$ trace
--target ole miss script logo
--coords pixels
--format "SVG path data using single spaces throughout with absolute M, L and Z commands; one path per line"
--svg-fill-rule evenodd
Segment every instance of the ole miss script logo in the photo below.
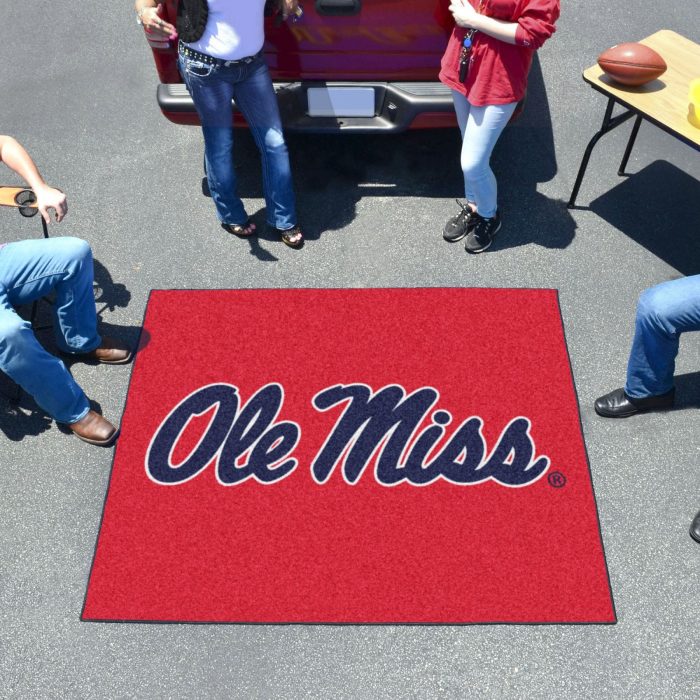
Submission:
M 457 424 L 450 412 L 436 408 L 440 395 L 433 387 L 422 387 L 408 394 L 402 386 L 392 384 L 375 391 L 364 383 L 329 385 L 310 399 L 316 412 L 326 412 L 340 405 L 342 412 L 311 463 L 311 476 L 318 485 L 325 484 L 338 470 L 347 484 L 354 485 L 362 478 L 370 478 L 368 467 L 374 462 L 373 478 L 382 486 L 390 487 L 405 482 L 414 486 L 426 486 L 440 479 L 456 485 L 471 485 L 492 481 L 507 487 L 522 487 L 541 479 L 551 463 L 547 456 L 537 456 L 530 420 L 522 416 L 512 418 L 503 428 L 500 436 L 490 451 L 482 432 L 484 421 L 479 416 L 470 416 Z M 284 389 L 279 383 L 268 383 L 244 403 L 237 387 L 225 382 L 203 386 L 186 397 L 164 419 L 151 440 L 145 460 L 146 472 L 151 480 L 161 485 L 177 485 L 195 478 L 211 464 L 221 486 L 234 486 L 252 478 L 261 484 L 272 484 L 287 478 L 299 467 L 293 453 L 302 438 L 303 427 L 294 421 L 277 421 L 284 403 Z M 212 416 L 189 454 L 175 464 L 173 456 L 192 419 L 210 412 Z
M 555 290 L 461 289 L 349 289 L 154 290 L 148 302 L 140 351 L 136 358 L 82 619 L 208 623 L 425 624 L 610 622 L 615 620 L 577 402 Z M 475 370 L 466 358 L 471 351 L 490 359 Z M 446 346 L 465 350 L 459 357 L 443 352 Z

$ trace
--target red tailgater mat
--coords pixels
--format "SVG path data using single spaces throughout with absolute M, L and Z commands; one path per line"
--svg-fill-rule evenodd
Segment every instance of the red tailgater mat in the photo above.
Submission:
M 83 613 L 84 620 L 295 623 L 612 623 L 615 617 L 590 476 L 556 291 L 488 289 L 304 289 L 300 290 L 154 291 L 148 303 L 141 351 L 136 357 Z

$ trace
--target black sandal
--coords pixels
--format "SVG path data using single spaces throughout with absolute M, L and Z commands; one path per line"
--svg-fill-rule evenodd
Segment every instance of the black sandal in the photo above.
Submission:
M 298 249 L 303 246 L 304 241 L 303 234 L 298 224 L 290 229 L 284 230 L 275 228 L 276 233 L 279 235 L 283 243 L 292 248 Z
M 256 224 L 249 218 L 244 224 L 221 224 L 222 228 L 228 232 L 240 238 L 248 238 L 256 234 Z

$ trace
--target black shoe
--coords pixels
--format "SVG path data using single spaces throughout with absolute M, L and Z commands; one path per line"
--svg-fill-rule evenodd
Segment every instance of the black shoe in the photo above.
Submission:
M 482 217 L 477 213 L 473 214 L 476 224 L 473 229 L 468 234 L 465 244 L 465 250 L 469 253 L 479 253 L 484 251 L 491 245 L 496 234 L 501 229 L 502 221 L 498 210 L 493 218 L 486 218 Z
M 690 528 L 690 535 L 695 541 L 700 542 L 700 512 L 698 512 L 692 522 Z
M 475 214 L 469 205 L 462 205 L 457 199 L 456 201 L 461 209 L 460 213 L 448 220 L 443 229 L 443 238 L 449 242 L 455 242 L 463 239 L 476 224 Z
M 627 417 L 641 412 L 668 409 L 674 405 L 675 389 L 660 395 L 643 398 L 630 398 L 621 387 L 597 399 L 594 405 L 596 413 L 601 416 L 618 418 Z

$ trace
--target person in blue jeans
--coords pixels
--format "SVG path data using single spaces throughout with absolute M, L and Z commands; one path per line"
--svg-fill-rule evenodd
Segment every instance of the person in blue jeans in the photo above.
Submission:
M 700 330 L 700 274 L 660 284 L 644 291 L 640 297 L 636 316 L 635 333 L 627 368 L 626 385 L 597 399 L 593 405 L 597 414 L 604 417 L 622 418 L 646 411 L 670 409 L 674 403 L 675 393 L 673 378 L 681 333 Z M 700 511 L 691 524 L 690 535 L 700 543 Z
M 86 395 L 73 378 L 62 361 L 45 350 L 38 341 L 29 323 L 18 315 L 15 307 L 30 303 L 50 293 L 55 292 L 52 310 L 57 345 L 61 352 L 79 359 L 119 365 L 129 361 L 132 352 L 118 340 L 100 336 L 98 332 L 93 290 L 93 265 L 91 249 L 85 241 L 71 237 L 56 238 L 29 240 L 0 244 L 0 369 L 34 398 L 37 404 L 58 422 L 66 424 L 77 437 L 89 443 L 104 446 L 111 444 L 118 434 L 115 426 L 90 408 Z M 51 209 L 55 214 L 55 221 L 61 222 L 67 213 L 67 201 L 63 193 L 45 183 L 28 153 L 14 138 L 2 135 L 0 139 L 0 160 L 24 179 L 35 193 L 40 213 L 49 224 Z
M 135 7 L 139 20 L 147 31 L 171 39 L 179 35 L 178 65 L 199 116 L 204 137 L 205 159 L 209 189 L 223 229 L 241 238 L 255 235 L 255 224 L 251 221 L 237 192 L 233 158 L 232 99 L 244 116 L 261 155 L 263 183 L 268 225 L 289 247 L 298 248 L 303 244 L 303 233 L 298 225 L 289 159 L 275 92 L 263 54 L 265 0 L 248 0 L 241 2 L 226 0 L 185 0 L 179 4 L 177 27 L 161 19 L 162 7 L 151 0 L 136 0 Z M 282 0 L 283 16 L 296 13 L 298 5 L 297 0 Z

